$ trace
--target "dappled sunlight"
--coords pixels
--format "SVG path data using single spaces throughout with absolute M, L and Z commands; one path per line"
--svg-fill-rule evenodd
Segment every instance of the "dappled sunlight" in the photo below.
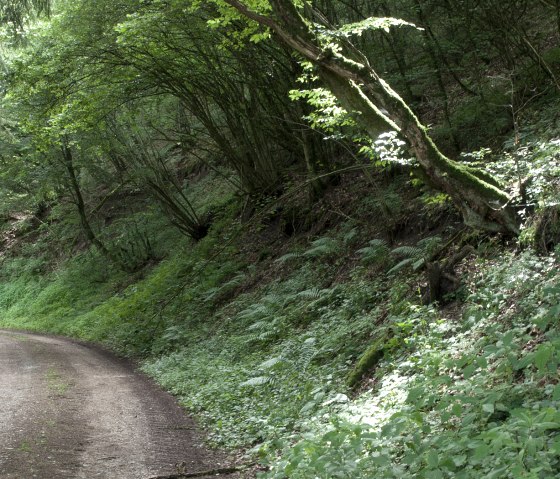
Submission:
M 341 413 L 341 417 L 350 422 L 357 423 L 364 423 L 376 429 L 381 428 L 393 414 L 400 411 L 405 406 L 408 393 L 408 387 L 412 381 L 410 377 L 401 375 L 397 372 L 392 372 L 387 374 L 375 385 L 374 389 L 361 394 L 359 398 L 351 402 Z

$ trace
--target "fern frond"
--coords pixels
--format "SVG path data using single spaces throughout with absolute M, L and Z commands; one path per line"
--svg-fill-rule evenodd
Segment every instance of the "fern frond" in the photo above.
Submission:
M 204 297 L 204 301 L 207 302 L 211 301 L 215 298 L 220 294 L 228 291 L 242 284 L 246 277 L 245 273 L 239 273 L 228 281 L 217 287 L 209 288 L 206 292 Z
M 241 387 L 250 387 L 259 386 L 271 383 L 272 382 L 272 378 L 268 376 L 258 376 L 260 377 L 255 377 L 248 380 L 240 384 Z
M 247 329 L 251 331 L 262 329 L 268 324 L 266 321 L 259 321 L 249 326 Z
M 362 261 L 373 262 L 381 262 L 386 259 L 390 251 L 388 246 L 384 240 L 378 239 L 373 240 L 369 241 L 369 246 L 362 248 L 357 251 L 358 254 L 362 255 Z
M 314 257 L 327 256 L 335 253 L 340 250 L 340 245 L 336 239 L 329 237 L 324 237 L 316 240 L 311 243 L 312 246 L 313 247 L 303 253 L 304 256 L 309 257 Z
M 410 258 L 406 258 L 393 267 L 388 271 L 388 274 L 392 274 L 397 272 L 409 265 L 413 263 L 414 259 Z
M 426 257 L 432 256 L 442 245 L 443 241 L 441 237 L 437 236 L 430 237 L 424 238 L 417 243 L 417 246 L 423 250 Z
M 244 273 L 238 273 L 238 274 L 228 281 L 221 286 L 221 289 L 227 289 L 236 287 L 240 285 L 244 282 L 246 278 L 246 274 Z
M 295 364 L 296 368 L 302 371 L 305 371 L 311 363 L 317 352 L 316 343 L 316 338 L 312 337 L 307 339 L 301 344 L 300 356 Z
M 381 239 L 373 239 L 368 242 L 370 248 L 388 248 L 386 241 L 385 241 Z
M 212 300 L 220 293 L 221 289 L 222 288 L 216 287 L 211 287 L 213 288 L 209 288 L 204 294 L 204 298 L 203 301 L 208 302 Z
M 300 298 L 313 299 L 317 299 L 321 298 L 324 294 L 324 293 L 330 291 L 328 290 L 324 290 L 317 288 L 310 288 L 312 289 L 305 290 L 298 293 L 297 293 L 296 297 Z
M 413 271 L 416 271 L 423 267 L 426 263 L 426 262 L 425 258 L 420 258 L 412 264 L 412 267 Z
M 302 253 L 288 253 L 284 255 L 275 260 L 276 263 L 283 263 L 292 260 L 297 259 L 302 257 Z
M 262 341 L 266 341 L 272 338 L 277 337 L 279 332 L 277 328 L 273 328 L 275 329 L 271 329 L 263 331 L 256 337 L 257 340 Z
M 280 307 L 281 307 L 284 302 L 284 298 L 282 295 L 275 293 L 270 293 L 261 298 L 261 302 L 266 304 L 268 308 L 269 307 L 273 306 Z
M 261 317 L 272 315 L 273 311 L 269 306 L 258 303 L 251 306 L 242 311 L 237 314 L 237 318 L 243 320 L 250 319 L 263 318 Z
M 391 251 L 394 255 L 407 258 L 414 259 L 418 259 L 423 257 L 423 249 L 413 246 L 402 246 L 396 248 Z
M 357 228 L 353 228 L 347 233 L 343 236 L 343 242 L 344 244 L 348 244 L 355 240 L 356 239 L 358 235 L 358 231 Z
M 292 293 L 287 295 L 284 299 L 284 305 L 288 305 L 300 299 L 299 292 L 295 292 L 297 293 Z
M 267 360 L 259 365 L 259 369 L 270 369 L 284 361 L 282 357 L 274 357 L 272 358 Z

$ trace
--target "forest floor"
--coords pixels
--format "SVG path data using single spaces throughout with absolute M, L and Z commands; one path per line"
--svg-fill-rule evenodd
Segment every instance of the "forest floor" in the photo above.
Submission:
M 191 473 L 225 468 L 226 459 L 203 445 L 203 439 L 192 419 L 186 415 L 173 398 L 162 391 L 143 375 L 136 372 L 130 362 L 122 360 L 99 348 L 58 338 L 12 332 L 0 332 L 0 403 L 0 478 L 5 479 L 38 478 L 55 477 L 59 479 L 70 478 L 145 479 L 164 476 L 176 477 L 179 472 Z M 229 473 L 229 478 L 240 477 Z

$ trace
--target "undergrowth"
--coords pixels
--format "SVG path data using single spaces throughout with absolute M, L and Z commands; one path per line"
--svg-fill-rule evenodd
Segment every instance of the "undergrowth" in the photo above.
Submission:
M 277 279 L 244 291 L 243 285 L 256 271 L 237 260 L 233 246 L 226 261 L 208 260 L 207 253 L 217 239 L 213 236 L 160 262 L 147 275 L 128 285 L 122 273 L 103 269 L 94 253 L 79 254 L 62 268 L 45 276 L 37 272 L 37 261 L 5 260 L 4 278 L 17 277 L 17 282 L 3 282 L 0 296 L 4 309 L 2 325 L 53 332 L 102 342 L 128 355 L 143 356 L 143 369 L 178 397 L 210 429 L 213 443 L 248 449 L 270 468 L 262 477 L 279 478 L 383 477 L 470 478 L 546 478 L 560 475 L 560 428 L 558 370 L 560 363 L 560 277 L 556 256 L 538 257 L 530 253 L 501 253 L 495 260 L 480 259 L 468 277 L 469 295 L 461 312 L 418 305 L 418 293 L 406 284 L 415 284 L 419 273 L 411 271 L 407 282 L 391 273 L 392 264 L 380 266 L 356 246 L 345 246 L 346 233 L 313 243 L 301 254 L 272 264 L 285 270 L 287 261 L 298 262 Z M 385 336 L 384 356 L 378 361 L 357 397 L 345 385 L 349 373 L 368 345 Z M 330 283 L 344 260 L 331 254 L 335 244 L 358 258 L 351 275 L 342 282 Z M 237 294 L 224 302 L 222 294 L 234 288 Z
M 208 193 L 208 208 L 214 223 L 207 237 L 196 243 L 188 241 L 159 219 L 157 211 L 138 212 L 128 221 L 115 221 L 105 237 L 116 241 L 142 226 L 142 235 L 159 247 L 147 265 L 132 276 L 108 265 L 95 250 L 81 249 L 67 259 L 50 256 L 47 233 L 2 259 L 0 278 L 1 326 L 62 334 L 102 343 L 123 354 L 141 359 L 143 369 L 177 397 L 208 428 L 213 444 L 241 448 L 267 466 L 262 478 L 473 478 L 545 479 L 560 476 L 560 427 L 558 369 L 560 362 L 560 279 L 558 255 L 515 251 L 480 238 L 475 256 L 462 264 L 463 291 L 447 299 L 449 306 L 421 305 L 426 266 L 449 237 L 446 228 L 407 235 L 391 223 L 392 233 L 357 223 L 350 217 L 317 236 L 297 238 L 290 247 L 251 257 L 245 252 L 239 224 L 230 220 L 240 214 L 231 190 L 218 181 L 219 192 L 211 199 L 214 178 L 198 188 Z M 556 194 L 544 165 L 557 155 L 558 143 L 552 140 L 543 146 L 532 143 L 527 151 L 507 153 L 500 160 L 509 163 L 522 153 L 524 173 L 533 159 L 540 167 L 528 199 L 546 206 L 542 191 Z M 446 198 L 427 199 L 423 195 L 421 215 L 445 210 Z M 381 343 L 383 354 L 376 355 L 373 346 Z

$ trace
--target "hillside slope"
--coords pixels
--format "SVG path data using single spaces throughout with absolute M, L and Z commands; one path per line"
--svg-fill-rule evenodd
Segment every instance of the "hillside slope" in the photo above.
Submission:
M 209 428 L 213 443 L 241 449 L 264 464 L 263 477 L 383 477 L 548 478 L 560 475 L 560 422 L 557 371 L 560 360 L 560 274 L 558 253 L 541 255 L 465 229 L 445 199 L 410 185 L 406 176 L 385 173 L 368 179 L 352 172 L 314 207 L 309 233 L 286 236 L 286 213 L 272 211 L 246 224 L 231 223 L 238 214 L 235 198 L 222 197 L 219 216 L 207 237 L 195 244 L 158 226 L 170 254 L 132 277 L 107 265 L 93 248 L 74 252 L 71 257 L 53 259 L 48 230 L 11 221 L 6 232 L 0 299 L 3 310 L 0 326 L 67 335 L 101 343 L 142 361 L 144 369 L 172 393 Z M 466 246 L 470 248 L 453 269 L 460 282 L 435 304 L 426 304 L 427 266 L 453 257 Z M 211 174 L 204 181 L 208 201 L 224 188 Z M 556 159 L 557 143 L 551 139 L 545 150 Z M 373 180 L 377 193 L 368 195 Z

